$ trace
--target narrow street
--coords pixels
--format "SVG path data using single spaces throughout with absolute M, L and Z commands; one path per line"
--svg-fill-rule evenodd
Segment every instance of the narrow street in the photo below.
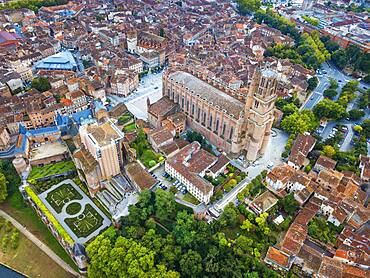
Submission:
M 66 271 L 70 273 L 76 277 L 84 277 L 78 273 L 57 255 L 47 246 L 34 235 L 30 232 L 16 220 L 4 211 L 0 210 L 0 216 L 11 222 L 13 226 L 17 228 L 22 234 L 30 240 L 56 263 Z

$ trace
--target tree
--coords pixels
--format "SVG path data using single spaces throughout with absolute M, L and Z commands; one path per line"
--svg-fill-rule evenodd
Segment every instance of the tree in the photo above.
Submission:
M 318 124 L 312 111 L 308 110 L 303 110 L 294 113 L 286 117 L 282 120 L 281 125 L 282 129 L 290 133 L 295 134 L 301 133 L 302 134 L 305 132 L 309 132 L 315 130 L 318 125 Z
M 366 138 L 370 138 L 370 119 L 366 119 L 362 122 L 361 126 L 363 129 L 363 134 Z
M 236 239 L 233 247 L 233 251 L 239 256 L 241 257 L 245 256 L 249 254 L 253 254 L 253 248 L 254 244 L 253 239 L 247 237 L 243 235 L 241 235 Z
M 194 241 L 196 233 L 195 228 L 195 221 L 193 216 L 188 214 L 187 213 L 186 211 L 182 211 L 177 214 L 176 221 L 176 225 L 173 231 L 173 234 L 177 242 L 182 246 L 188 246 Z
M 361 119 L 365 114 L 366 113 L 362 110 L 356 109 L 354 109 L 349 111 L 349 116 L 350 120 L 355 121 Z
M 285 105 L 284 105 L 282 109 L 282 111 L 284 114 L 284 116 L 288 116 L 296 112 L 298 112 L 299 109 L 298 108 L 294 103 L 289 103 Z
M 191 250 L 188 251 L 188 252 L 184 254 L 180 260 L 180 266 L 181 272 L 184 276 L 189 277 L 197 277 L 201 274 L 203 269 L 202 264 L 202 258 L 198 252 Z
M 362 126 L 358 125 L 355 125 L 353 128 L 354 131 L 359 134 L 359 132 L 360 134 L 363 130 Z
M 155 207 L 155 212 L 157 217 L 161 220 L 165 220 L 171 218 L 173 218 L 176 213 L 176 204 L 174 196 L 171 192 L 168 192 L 161 189 L 156 190 Z
M 248 232 L 252 229 L 254 228 L 254 224 L 253 223 L 252 224 L 250 220 L 246 219 L 247 220 L 244 220 L 242 225 L 239 227 L 243 230 L 247 230 Z
M 322 40 L 324 44 L 326 49 L 331 53 L 332 53 L 339 49 L 340 47 L 337 42 L 331 40 L 330 36 L 324 36 L 320 38 L 322 39 L 320 40 Z
M 5 201 L 8 195 L 7 188 L 7 183 L 8 183 L 5 176 L 1 171 L 0 174 L 0 203 Z
M 347 115 L 346 109 L 338 103 L 328 99 L 324 99 L 318 103 L 313 109 L 315 116 L 319 119 L 325 118 L 329 119 L 338 120 L 346 117 Z
M 46 77 L 41 77 L 37 78 L 34 78 L 31 83 L 31 87 L 36 89 L 41 92 L 43 92 L 47 91 L 51 89 L 51 87 L 50 83 Z
M 308 86 L 308 90 L 312 91 L 317 87 L 318 83 L 318 79 L 315 75 L 314 77 L 312 77 L 307 80 Z
M 260 9 L 261 4 L 262 4 L 260 0 L 237 0 L 238 6 L 239 4 L 239 9 L 241 12 L 242 13 L 251 13 L 256 11 Z
M 326 97 L 332 100 L 334 99 L 337 94 L 337 93 L 336 89 L 329 89 L 331 88 L 327 89 L 323 92 L 324 97 Z
M 278 201 L 277 206 L 278 204 L 279 209 L 283 209 L 288 215 L 292 215 L 298 210 L 299 206 L 299 204 L 295 199 L 292 193 L 288 195 Z
M 90 259 L 90 263 L 88 267 L 88 276 L 91 277 L 169 277 L 179 277 L 178 273 L 174 271 L 167 271 L 166 267 L 162 265 L 155 265 L 154 258 L 154 252 L 133 239 L 126 238 L 121 236 L 114 238 L 110 238 L 109 235 L 111 231 L 108 233 L 105 232 L 94 239 L 88 246 L 86 250 Z
M 325 145 L 323 148 L 323 151 L 322 151 L 324 155 L 330 158 L 334 156 L 336 152 L 335 148 L 334 147 L 329 145 Z
M 220 222 L 222 226 L 229 226 L 234 227 L 237 225 L 238 219 L 238 214 L 239 214 L 235 207 L 233 203 L 231 203 L 225 208 L 220 218 Z

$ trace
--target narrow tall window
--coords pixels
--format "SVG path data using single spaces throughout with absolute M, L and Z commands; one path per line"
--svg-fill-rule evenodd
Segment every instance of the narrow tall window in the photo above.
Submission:
M 233 134 L 233 127 L 231 127 L 230 130 L 230 134 L 229 138 L 231 141 Z

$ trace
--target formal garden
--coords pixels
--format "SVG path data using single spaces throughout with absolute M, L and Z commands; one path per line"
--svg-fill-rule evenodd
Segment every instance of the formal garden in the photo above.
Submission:
M 145 167 L 150 168 L 163 161 L 164 161 L 164 157 L 161 154 L 157 153 L 151 148 L 149 143 L 145 134 L 141 129 L 137 134 L 137 136 L 135 140 L 131 143 L 131 147 L 135 149 L 136 151 L 137 158 L 143 163 Z
M 64 220 L 65 222 L 72 230 L 78 237 L 85 237 L 89 236 L 92 232 L 93 231 L 97 230 L 103 223 L 103 218 L 90 204 L 86 204 L 83 212 L 77 216 L 73 218 L 67 218 Z M 67 214 L 68 212 L 68 208 L 73 205 L 77 204 L 79 203 L 71 203 L 67 208 Z M 76 211 L 72 211 L 72 215 L 76 213 Z M 80 210 L 77 211 L 78 213 Z
M 47 214 L 51 214 L 52 218 L 57 222 L 57 226 L 62 228 L 73 240 L 82 243 L 86 242 L 110 225 L 110 221 L 84 192 L 72 180 L 68 179 L 56 185 L 39 195 L 38 197 L 43 204 L 37 205 L 45 208 Z
M 74 187 L 67 183 L 65 183 L 53 190 L 47 194 L 46 199 L 48 202 L 54 209 L 57 213 L 60 213 L 65 205 L 66 204 L 73 200 L 80 200 L 83 198 L 82 196 Z

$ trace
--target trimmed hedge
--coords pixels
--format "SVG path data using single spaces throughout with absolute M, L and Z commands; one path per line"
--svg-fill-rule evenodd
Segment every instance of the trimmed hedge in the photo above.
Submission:
M 27 186 L 24 188 L 28 195 L 43 213 L 53 225 L 57 231 L 60 236 L 67 242 L 72 245 L 74 244 L 74 241 L 61 225 L 44 204 L 32 189 L 31 187 Z

